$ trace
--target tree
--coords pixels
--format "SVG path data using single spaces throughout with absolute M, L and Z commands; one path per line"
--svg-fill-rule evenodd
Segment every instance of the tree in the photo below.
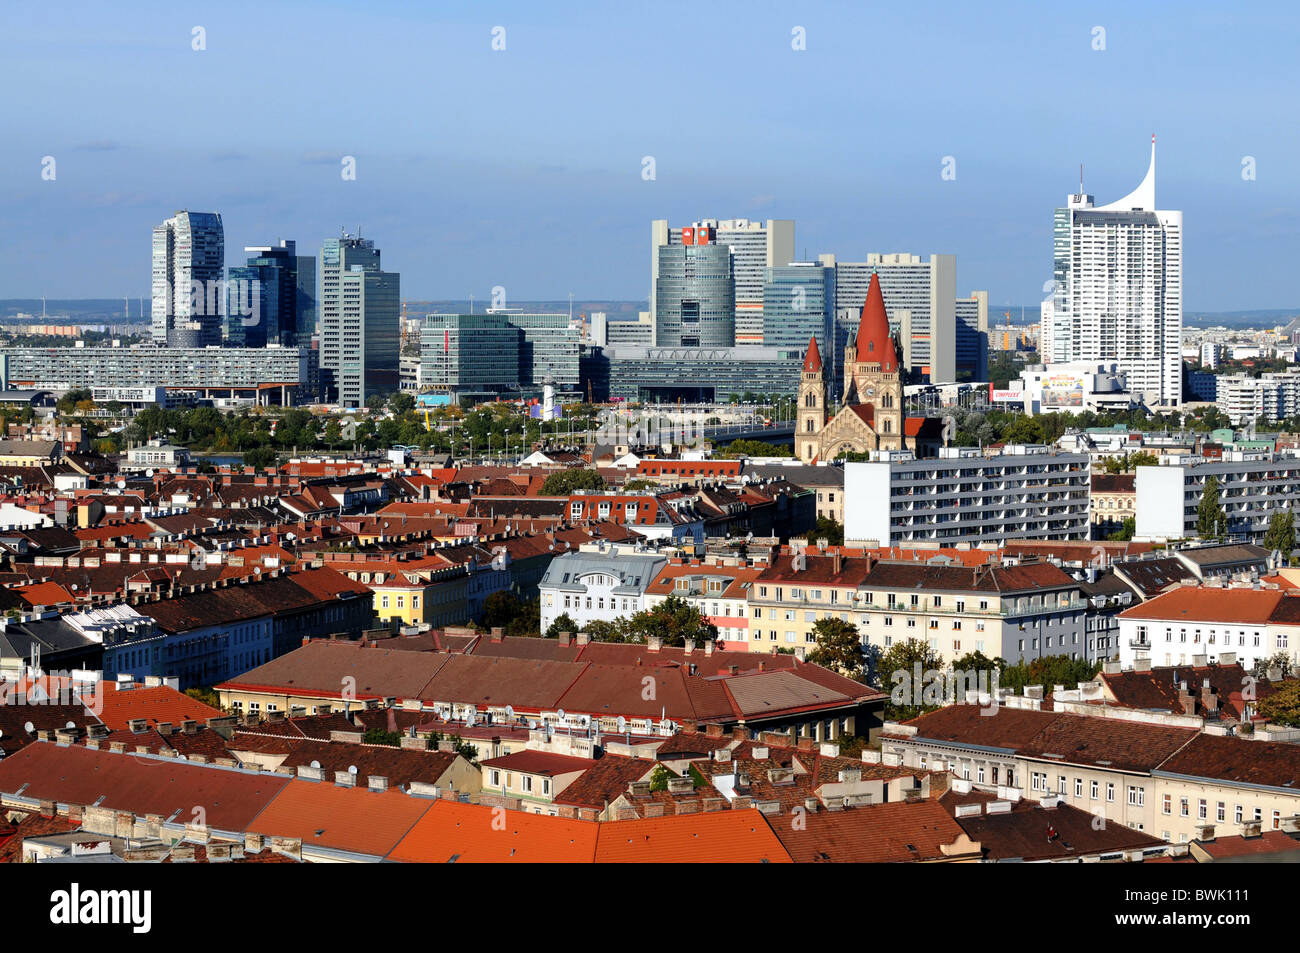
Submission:
M 255 470 L 272 468 L 277 460 L 277 455 L 275 450 L 269 447 L 259 446 L 244 452 L 243 459 L 244 465 Z
M 371 728 L 364 732 L 362 739 L 363 744 L 385 745 L 386 746 L 399 747 L 401 742 L 401 736 L 399 732 L 392 732 L 377 728 Z
M 1264 547 L 1281 552 L 1284 557 L 1288 557 L 1296 546 L 1295 526 L 1293 513 L 1289 510 L 1284 512 L 1277 512 L 1272 515 L 1264 540 Z
M 575 490 L 603 490 L 607 484 L 596 469 L 571 468 L 557 471 L 547 477 L 541 489 L 541 494 L 547 496 L 567 496 Z
M 793 448 L 750 439 L 740 439 L 732 442 L 721 449 L 716 455 L 722 458 L 763 457 L 793 457 Z
M 829 546 L 843 546 L 844 538 L 844 530 L 843 525 L 828 517 L 818 516 L 815 527 L 806 534 L 806 538 L 809 543 L 816 544 L 819 539 L 826 539 Z
M 575 620 L 567 613 L 563 613 L 555 619 L 545 632 L 544 638 L 558 638 L 560 632 L 565 632 L 576 633 L 579 627 Z
M 395 414 L 399 416 L 404 415 L 414 409 L 415 403 L 414 399 L 410 394 L 402 392 L 394 393 L 388 403 L 390 410 Z
M 1119 530 L 1109 535 L 1108 539 L 1112 541 L 1130 541 L 1134 538 L 1135 532 L 1135 517 L 1130 516 L 1123 519 Z
M 688 638 L 698 643 L 716 641 L 718 634 L 717 627 L 705 617 L 695 605 L 672 594 L 652 608 L 635 614 L 626 622 L 629 640 L 643 642 L 654 636 L 662 637 L 664 646 L 681 646 Z
M 1290 727 L 1300 727 L 1300 681 L 1288 681 L 1281 684 L 1276 690 L 1259 701 L 1256 707 L 1257 713 L 1273 723 Z
M 863 675 L 864 657 L 861 638 L 855 626 L 847 621 L 831 617 L 818 620 L 813 627 L 817 647 L 807 654 L 805 661 L 828 668 L 856 680 L 861 680 Z
M 924 691 L 927 679 L 943 671 L 944 659 L 925 642 L 918 639 L 908 639 L 896 643 L 878 659 L 873 673 L 875 684 L 883 690 L 890 692 L 890 699 L 885 706 L 885 717 L 894 720 L 907 720 L 939 707 L 938 703 L 927 701 Z M 917 681 L 918 670 L 922 681 Z
M 1211 475 L 1206 481 L 1202 493 L 1202 497 L 1197 508 L 1197 534 L 1204 539 L 1223 539 L 1227 533 L 1227 518 L 1220 501 L 1220 492 L 1217 477 Z

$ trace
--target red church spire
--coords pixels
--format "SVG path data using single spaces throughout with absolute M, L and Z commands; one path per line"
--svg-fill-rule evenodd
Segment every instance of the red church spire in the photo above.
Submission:
M 810 340 L 803 368 L 804 372 L 816 373 L 821 371 L 823 365 L 816 338 L 814 335 Z
M 892 373 L 898 371 L 898 357 L 890 331 L 889 324 L 877 275 L 873 273 L 867 296 L 862 309 L 856 340 L 856 360 L 860 363 L 879 363 L 883 371 Z

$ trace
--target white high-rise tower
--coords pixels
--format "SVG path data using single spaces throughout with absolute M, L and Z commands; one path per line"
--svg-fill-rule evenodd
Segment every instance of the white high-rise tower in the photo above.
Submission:
M 1155 209 L 1155 139 L 1153 135 L 1149 168 L 1141 184 L 1128 196 L 1104 206 L 1094 206 L 1093 197 L 1081 191 L 1067 197 L 1067 206 L 1054 211 L 1054 290 L 1042 310 L 1041 346 L 1044 363 L 1084 361 L 1116 363 L 1127 373 L 1129 390 L 1142 396 L 1149 406 L 1177 407 L 1182 402 L 1181 345 L 1182 319 L 1182 212 Z

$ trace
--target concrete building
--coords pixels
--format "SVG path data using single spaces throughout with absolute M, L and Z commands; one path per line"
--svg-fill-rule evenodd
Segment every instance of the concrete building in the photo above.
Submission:
M 1197 512 L 1207 481 L 1212 477 L 1216 480 L 1229 534 L 1255 543 L 1262 540 L 1273 514 L 1295 510 L 1300 503 L 1300 457 L 1292 451 L 1279 452 L 1230 450 L 1217 460 L 1191 455 L 1173 455 L 1162 458 L 1161 465 L 1136 468 L 1136 537 L 1145 540 L 1165 540 L 1196 537 L 1197 533 Z
M 802 348 L 788 349 L 755 346 L 710 348 L 616 346 L 604 349 L 601 359 L 607 362 L 610 398 L 631 401 L 674 401 L 680 398 L 688 402 L 726 401 L 732 394 L 756 393 L 767 394 L 793 394 L 798 387 L 804 354 Z
M 225 341 L 228 346 L 263 347 L 272 343 L 287 346 L 310 347 L 318 316 L 316 297 L 316 258 L 297 255 L 295 242 L 282 240 L 276 245 L 244 247 L 249 257 L 245 265 L 230 268 L 228 273 Z M 250 292 L 256 296 L 256 313 L 249 314 Z
M 262 404 L 292 404 L 310 378 L 309 350 L 274 346 L 257 349 L 223 348 L 183 348 L 140 346 L 132 347 L 42 348 L 10 348 L 7 354 L 10 378 L 17 385 L 59 391 L 98 387 L 129 388 L 167 387 L 168 391 L 194 391 L 199 397 L 246 398 Z
M 539 391 L 548 382 L 559 392 L 576 392 L 580 387 L 581 346 L 579 329 L 563 314 L 524 313 L 511 311 L 492 311 L 482 314 L 457 315 L 433 314 L 425 317 L 421 333 L 421 387 L 446 391 L 458 397 L 492 398 L 504 394 Z
M 220 214 L 181 211 L 153 228 L 152 258 L 151 334 L 154 344 L 188 348 L 220 345 L 222 340 L 222 316 L 224 309 L 224 233 Z
M 671 228 L 667 220 L 652 221 L 651 252 L 651 288 L 650 311 L 652 316 L 657 314 L 656 281 L 660 273 L 659 258 L 660 249 L 666 246 L 697 243 L 701 229 L 705 231 L 706 239 L 730 249 L 732 274 L 734 281 L 734 338 L 726 344 L 752 345 L 767 344 L 764 338 L 764 272 L 766 268 L 786 265 L 795 260 L 795 224 L 793 220 L 769 220 L 761 222 L 741 218 L 729 220 L 704 219 L 686 227 Z
M 1215 399 L 1219 410 L 1226 414 L 1233 425 L 1252 424 L 1259 420 L 1277 422 L 1300 414 L 1300 368 L 1292 368 L 1283 373 L 1266 373 L 1257 378 L 1244 375 L 1216 375 Z
M 1042 446 L 1010 445 L 994 456 L 972 448 L 942 448 L 935 459 L 916 459 L 911 452 L 877 452 L 870 462 L 845 464 L 845 542 L 890 546 L 932 541 L 946 544 L 996 542 L 1021 539 L 1055 540 L 1088 539 L 1089 530 L 1090 465 L 1088 455 L 1061 453 Z
M 370 396 L 394 393 L 400 388 L 400 275 L 380 269 L 380 252 L 371 240 L 346 235 L 325 241 L 320 255 L 320 364 L 330 394 L 343 406 L 363 406 Z
M 1116 363 L 1127 373 L 1130 389 L 1150 406 L 1177 407 L 1182 403 L 1182 212 L 1155 209 L 1155 144 L 1153 135 L 1150 164 L 1145 178 L 1134 192 L 1108 205 L 1094 206 L 1093 197 L 1081 191 L 1067 197 L 1067 205 L 1054 211 L 1054 288 L 1050 306 L 1044 307 L 1042 317 L 1043 361 L 1049 364 L 1078 361 Z
M 1083 362 L 1028 366 L 1022 371 L 1018 381 L 1012 381 L 1012 390 L 1020 392 L 1018 400 L 1012 392 L 994 391 L 994 402 L 1020 406 L 1029 415 L 1058 412 L 1081 413 L 1086 410 L 1095 412 L 1126 411 L 1138 405 L 1142 396 L 1129 392 L 1126 374 L 1118 363 L 1100 364 Z

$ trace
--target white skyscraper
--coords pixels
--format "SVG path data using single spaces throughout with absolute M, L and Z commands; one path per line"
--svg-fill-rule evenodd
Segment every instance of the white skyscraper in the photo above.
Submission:
M 1123 199 L 1103 206 L 1093 206 L 1093 196 L 1081 192 L 1068 196 L 1066 207 L 1056 209 L 1054 225 L 1054 286 L 1052 296 L 1042 309 L 1041 346 L 1044 363 L 1088 361 L 1118 363 L 1127 376 L 1131 392 L 1142 395 L 1149 406 L 1178 406 L 1182 400 L 1181 347 L 1182 319 L 1182 212 L 1155 209 L 1155 141 L 1153 136 L 1149 169 L 1139 187 Z

